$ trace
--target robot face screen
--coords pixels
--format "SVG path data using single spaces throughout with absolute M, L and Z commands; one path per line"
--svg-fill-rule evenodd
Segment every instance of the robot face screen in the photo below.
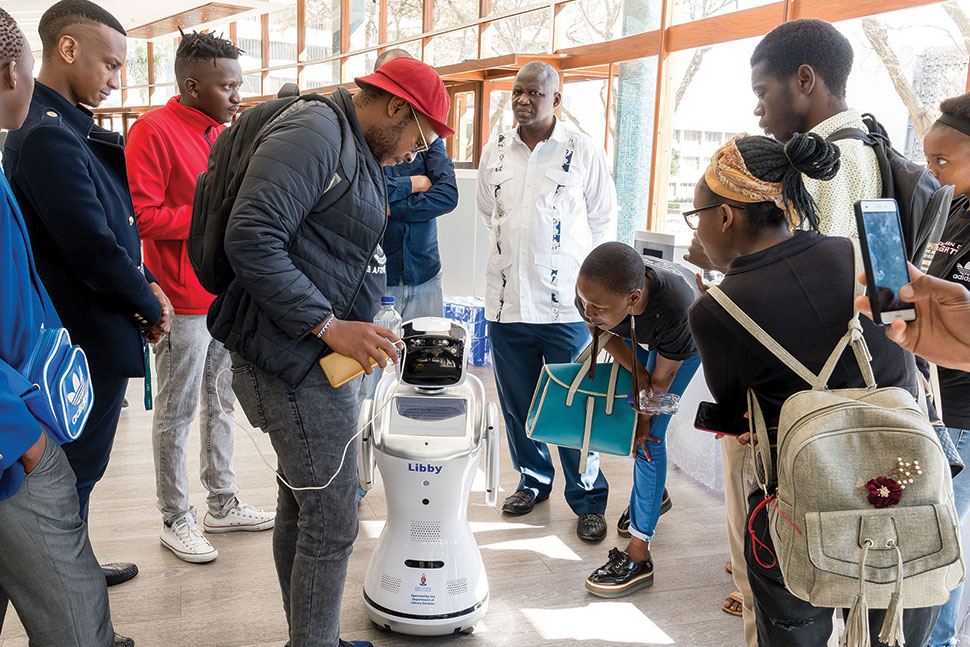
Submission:
M 435 397 L 395 397 L 392 412 L 392 423 L 390 427 L 395 435 L 449 437 L 457 437 L 464 436 L 466 432 L 466 401 L 462 399 Z
M 418 335 L 404 338 L 407 348 L 404 365 L 404 381 L 410 384 L 429 386 L 448 386 L 460 382 L 463 370 L 463 341 L 446 335 Z

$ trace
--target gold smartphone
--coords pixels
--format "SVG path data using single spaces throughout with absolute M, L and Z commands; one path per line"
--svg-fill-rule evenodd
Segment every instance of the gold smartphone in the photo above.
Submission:
M 363 366 L 356 360 L 338 353 L 332 352 L 319 360 L 319 364 L 326 375 L 333 388 L 338 388 L 342 386 L 365 372 Z M 378 362 L 372 356 L 369 360 L 372 368 L 378 368 Z M 385 357 L 390 361 L 386 353 L 382 350 Z

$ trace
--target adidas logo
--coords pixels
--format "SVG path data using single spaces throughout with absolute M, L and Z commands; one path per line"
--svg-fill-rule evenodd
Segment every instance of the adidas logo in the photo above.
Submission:
M 76 373 L 72 374 L 72 390 L 68 395 L 68 399 L 71 405 L 75 407 L 79 405 L 83 395 L 81 388 L 84 384 L 81 379 L 80 370 Z

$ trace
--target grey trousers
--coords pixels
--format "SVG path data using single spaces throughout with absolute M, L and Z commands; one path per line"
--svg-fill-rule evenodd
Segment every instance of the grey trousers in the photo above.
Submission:
M 289 629 L 288 647 L 338 647 L 340 608 L 348 562 L 357 533 L 357 444 L 349 441 L 356 433 L 358 378 L 337 389 L 331 387 L 323 371 L 314 367 L 299 386 L 292 387 L 233 353 L 233 387 L 250 422 L 268 434 L 277 455 L 279 475 L 294 487 L 323 486 L 336 474 L 328 488 L 320 490 L 292 491 L 280 481 L 273 539 L 274 557 Z M 346 445 L 347 451 L 342 468 L 337 472 Z
M 235 397 L 228 372 L 218 379 L 220 372 L 230 367 L 229 355 L 221 343 L 213 339 L 206 329 L 206 315 L 175 315 L 169 334 L 154 346 L 157 385 L 152 434 L 158 504 L 164 522 L 170 523 L 189 511 L 195 516 L 195 508 L 189 503 L 189 479 L 187 467 L 187 438 L 198 407 L 201 437 L 200 470 L 201 482 L 208 492 L 207 503 L 209 513 L 221 517 L 236 504 L 237 486 L 233 469 Z M 220 407 L 216 389 L 221 397 L 225 412 Z
M 20 490 L 12 497 L 0 502 L 0 628 L 2 628 L 8 600 L 12 603 L 26 630 L 31 647 L 112 647 L 114 632 L 110 618 L 105 578 L 93 553 L 85 524 L 79 516 L 79 504 L 74 474 L 62 449 L 48 438 L 45 452 L 35 469 L 27 475 Z

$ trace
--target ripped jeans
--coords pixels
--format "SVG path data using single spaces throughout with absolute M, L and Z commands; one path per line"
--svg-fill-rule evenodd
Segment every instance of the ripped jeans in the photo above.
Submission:
M 833 612 L 831 608 L 816 607 L 796 597 L 785 588 L 780 568 L 776 563 L 770 570 L 759 565 L 752 551 L 752 541 L 746 525 L 744 547 L 750 585 L 753 592 L 759 647 L 824 647 L 832 633 Z M 921 647 L 926 644 L 939 615 L 939 607 L 904 609 L 903 623 L 906 646 Z M 769 549 L 774 550 L 767 523 L 767 511 L 764 506 L 757 512 L 752 524 L 755 534 Z M 877 639 L 887 610 L 870 608 L 868 615 L 872 647 L 881 647 L 885 645 Z M 764 499 L 761 489 L 755 489 L 749 496 L 749 514 Z M 764 563 L 769 563 L 771 559 L 764 547 L 759 547 L 758 555 Z M 849 609 L 842 609 L 843 618 L 847 617 Z

